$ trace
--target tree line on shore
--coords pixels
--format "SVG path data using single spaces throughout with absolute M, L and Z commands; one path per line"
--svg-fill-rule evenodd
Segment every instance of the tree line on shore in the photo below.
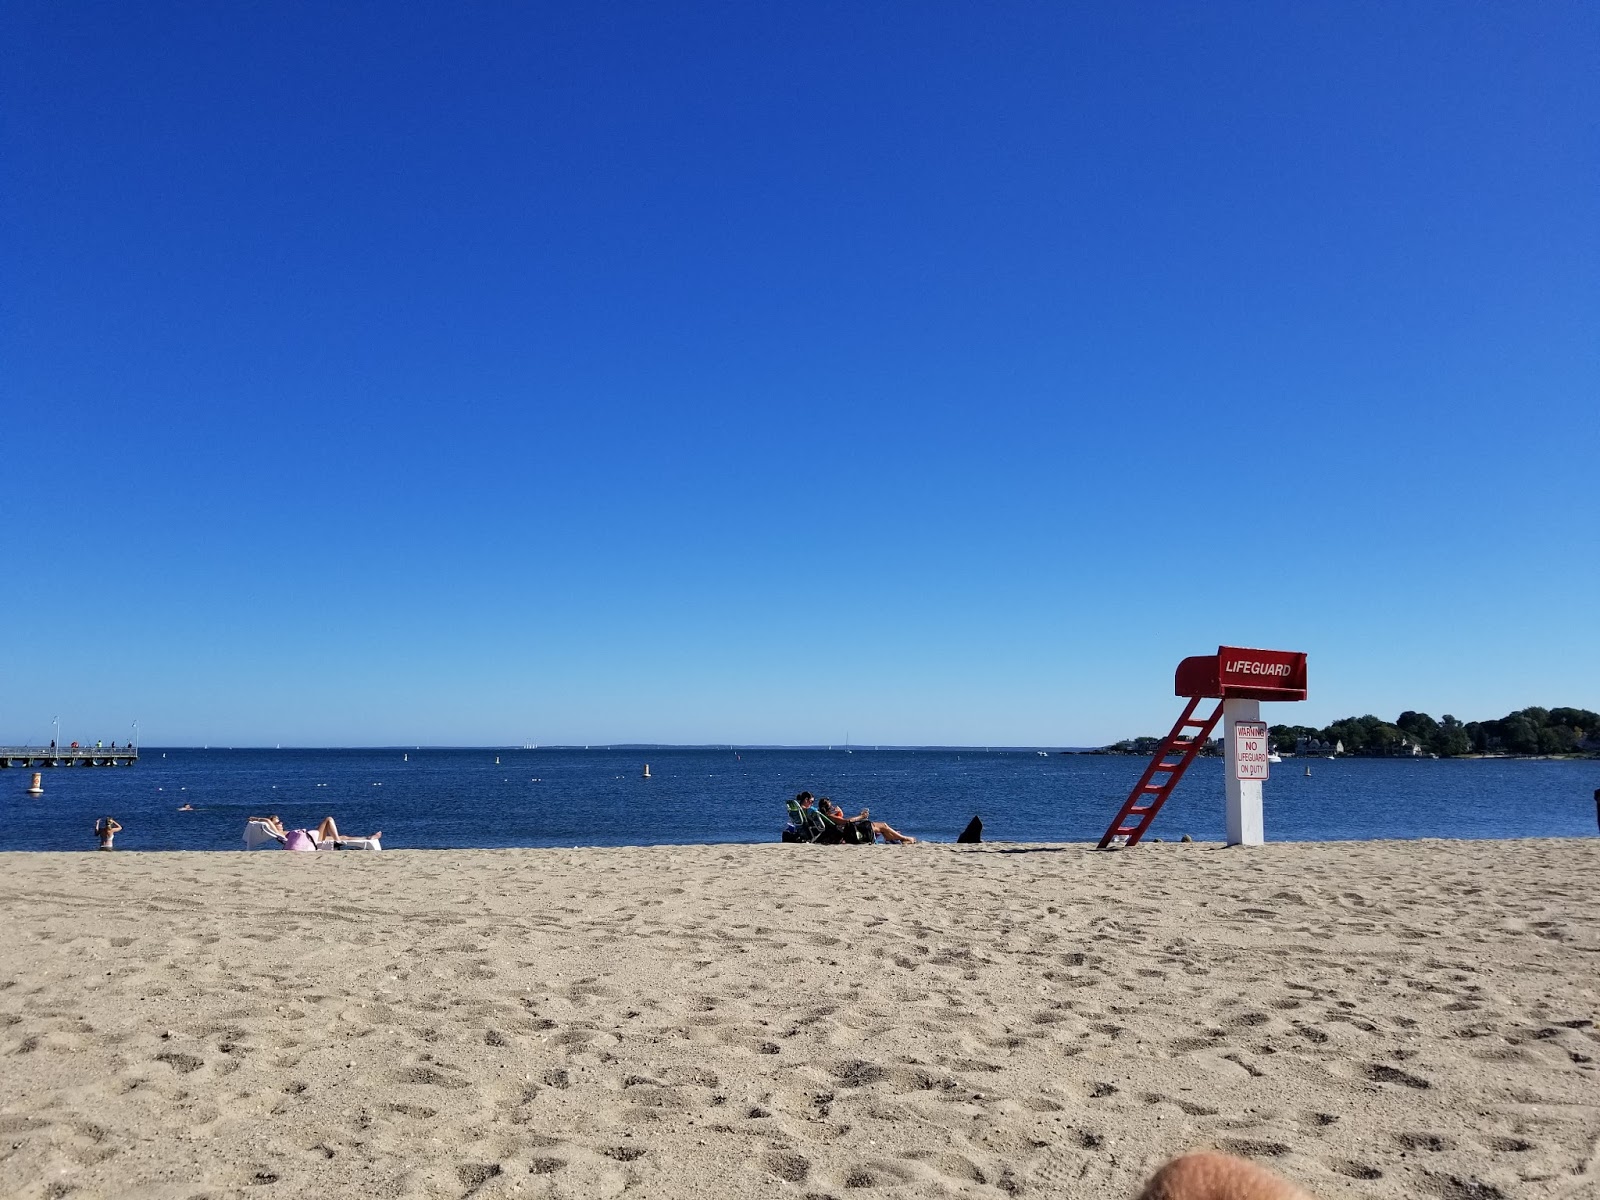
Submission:
M 1269 728 L 1273 749 L 1283 754 L 1311 749 L 1320 754 L 1340 746 L 1345 754 L 1372 756 L 1401 756 L 1416 753 L 1450 757 L 1478 754 L 1536 755 L 1600 753 L 1600 714 L 1585 709 L 1528 707 L 1495 720 L 1462 722 L 1449 713 L 1437 721 L 1427 713 L 1406 710 L 1392 723 L 1372 715 L 1345 717 L 1321 728 L 1280 723 Z M 1162 739 L 1142 736 L 1106 747 L 1108 753 L 1152 754 Z
M 1499 719 L 1463 722 L 1448 713 L 1436 721 L 1429 714 L 1408 710 L 1391 723 L 1371 715 L 1343 718 L 1321 729 L 1297 725 L 1274 725 L 1269 730 L 1275 750 L 1292 752 L 1308 738 L 1334 747 L 1342 742 L 1344 753 L 1381 756 L 1412 753 L 1412 746 L 1422 753 L 1448 757 L 1477 754 L 1546 755 L 1600 751 L 1600 713 L 1572 707 L 1545 708 L 1534 706 L 1515 711 Z

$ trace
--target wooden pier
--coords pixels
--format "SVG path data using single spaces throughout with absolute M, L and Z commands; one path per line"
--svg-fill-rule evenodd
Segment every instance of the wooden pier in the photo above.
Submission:
M 0 747 L 0 768 L 72 767 L 76 766 L 97 767 L 130 766 L 138 762 L 138 751 L 135 747 L 100 747 L 51 748 L 47 747 Z

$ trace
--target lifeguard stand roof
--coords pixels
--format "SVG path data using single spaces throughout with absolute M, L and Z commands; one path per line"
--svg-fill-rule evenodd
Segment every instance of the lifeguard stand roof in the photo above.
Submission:
M 1307 655 L 1301 652 L 1221 646 L 1215 655 L 1193 656 L 1182 660 L 1175 674 L 1175 694 L 1179 696 L 1276 701 L 1301 701 L 1307 697 Z

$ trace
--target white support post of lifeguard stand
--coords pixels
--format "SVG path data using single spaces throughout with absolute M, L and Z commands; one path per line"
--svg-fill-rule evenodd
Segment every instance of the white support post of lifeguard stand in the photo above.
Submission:
M 1263 782 L 1259 779 L 1240 779 L 1237 724 L 1242 721 L 1256 722 L 1260 720 L 1260 701 L 1253 699 L 1227 699 L 1223 701 L 1226 796 L 1226 836 L 1228 845 L 1260 845 L 1264 843 Z

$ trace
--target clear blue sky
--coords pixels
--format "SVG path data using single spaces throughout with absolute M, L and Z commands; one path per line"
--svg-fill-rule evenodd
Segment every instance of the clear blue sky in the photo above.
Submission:
M 1409 707 L 1479 719 L 1533 703 L 1600 706 L 1600 10 L 1591 4 L 1067 4 L 67 5 L 16 0 L 0 11 L 0 399 L 4 436 L 1 738 L 125 738 L 135 717 L 148 744 L 781 742 L 1089 744 L 1167 727 L 1175 662 L 1225 642 L 1309 651 L 1312 700 L 1267 715 L 1309 722 Z

